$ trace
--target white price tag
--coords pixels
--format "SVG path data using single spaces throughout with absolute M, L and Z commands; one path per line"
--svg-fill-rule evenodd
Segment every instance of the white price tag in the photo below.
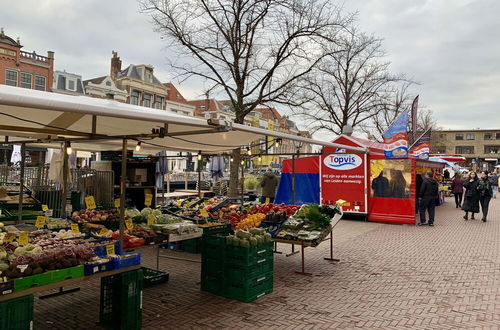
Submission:
M 53 209 L 47 209 L 49 210 L 45 211 L 45 216 L 48 217 L 52 217 L 53 215 Z

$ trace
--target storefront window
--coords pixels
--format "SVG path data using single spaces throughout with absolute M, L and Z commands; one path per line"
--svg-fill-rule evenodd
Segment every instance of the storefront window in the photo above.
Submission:
M 406 199 L 410 198 L 411 174 L 411 160 L 406 159 L 400 160 L 387 160 L 371 160 L 371 189 L 372 197 L 397 198 L 402 198 Z

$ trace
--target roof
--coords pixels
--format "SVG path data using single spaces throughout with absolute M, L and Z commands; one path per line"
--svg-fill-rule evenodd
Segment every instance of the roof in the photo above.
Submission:
M 157 85 L 164 87 L 164 85 L 157 79 L 153 73 L 153 67 L 146 65 L 135 65 L 131 64 L 125 69 L 117 73 L 117 78 L 129 77 L 130 78 L 139 80 Z M 149 68 L 150 68 L 152 73 L 152 82 L 146 81 L 143 77 L 143 75 L 138 71 L 142 68 L 140 67 Z
M 257 108 L 253 110 L 262 114 L 262 118 L 267 119 L 275 119 L 280 120 L 282 117 L 280 113 L 274 108 Z
M 496 128 L 498 129 L 473 129 L 455 130 L 447 130 L 443 129 L 439 130 L 432 130 L 432 133 L 448 133 L 446 132 L 453 133 L 458 133 L 477 132 L 500 132 L 500 128 Z
M 4 85 L 0 85 L 0 105 L 2 109 L 0 131 L 0 137 L 10 136 L 9 142 L 24 141 L 28 146 L 45 147 L 60 146 L 63 140 L 72 139 L 72 147 L 76 150 L 94 151 L 113 150 L 121 150 L 123 139 L 127 137 L 128 149 L 134 149 L 138 139 L 151 134 L 153 129 L 157 130 L 168 125 L 167 135 L 163 138 L 149 136 L 142 141 L 141 153 L 150 154 L 165 150 L 200 151 L 208 153 L 220 153 L 247 145 L 263 136 L 268 136 L 330 147 L 346 147 L 341 145 L 248 126 L 241 124 L 233 123 L 228 127 L 208 124 L 206 120 L 180 115 L 166 111 L 117 102 L 111 100 L 46 92 Z M 95 123 L 95 132 L 91 131 Z M 98 140 L 92 139 L 98 136 Z
M 4 34 L 4 32 L 3 28 L 1 28 L 0 33 L 0 43 L 1 43 L 16 47 L 21 48 L 22 46 L 13 39 L 10 37 Z
M 213 112 L 222 111 L 223 109 L 223 105 L 218 101 L 214 99 L 204 99 L 200 100 L 193 100 L 187 101 L 187 103 L 196 107 L 195 110 L 194 114 L 195 116 L 199 116 L 204 112 Z M 208 109 L 207 106 L 207 102 L 208 104 Z
M 103 77 L 92 78 L 94 79 L 84 80 L 83 82 L 84 86 L 87 86 L 89 82 L 90 83 L 97 84 L 101 84 L 107 76 L 101 76 Z
M 166 100 L 167 98 L 167 100 L 179 103 L 191 105 L 183 96 L 176 87 L 176 86 L 170 82 L 164 84 L 168 89 Z

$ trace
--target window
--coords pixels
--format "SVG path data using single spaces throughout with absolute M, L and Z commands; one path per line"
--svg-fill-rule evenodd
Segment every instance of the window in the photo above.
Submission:
M 163 97 L 157 96 L 155 98 L 155 108 L 158 109 L 162 109 L 163 107 Z
M 467 133 L 466 136 L 466 140 L 475 140 L 475 134 L 473 133 Z
M 139 92 L 134 90 L 133 92 L 132 90 L 131 97 L 131 104 L 136 105 L 140 104 L 139 103 Z
M 14 86 L 18 86 L 18 72 L 13 70 L 8 70 L 7 68 L 6 73 L 6 85 Z
M 484 140 L 492 140 L 493 138 L 493 134 L 491 133 L 485 133 L 484 136 Z
M 500 146 L 484 146 L 484 153 L 487 154 L 496 154 L 500 153 Z
M 32 74 L 27 73 L 23 72 L 21 72 L 21 87 L 31 89 L 32 87 Z
M 44 76 L 38 76 L 38 74 L 35 78 L 35 89 L 38 90 L 45 91 L 46 89 L 46 77 Z
M 435 149 L 435 153 L 442 154 L 446 154 L 446 147 L 436 147 Z
M 446 138 L 446 134 L 440 133 L 439 136 L 440 138 L 445 139 Z
M 75 81 L 73 80 L 68 80 L 68 85 L 67 89 L 73 91 L 75 91 L 76 90 L 75 85 Z
M 455 136 L 455 140 L 464 140 L 464 138 L 463 134 L 456 134 Z
M 204 105 L 200 105 L 200 109 L 206 109 L 206 106 Z
M 144 94 L 143 97 L 143 106 L 146 107 L 151 107 L 151 103 L 152 95 L 150 94 Z
M 496 133 L 496 140 L 500 140 L 500 133 Z
M 111 86 L 112 85 L 110 81 L 106 81 L 106 86 Z
M 456 146 L 455 149 L 455 153 L 458 154 L 474 154 L 474 146 Z

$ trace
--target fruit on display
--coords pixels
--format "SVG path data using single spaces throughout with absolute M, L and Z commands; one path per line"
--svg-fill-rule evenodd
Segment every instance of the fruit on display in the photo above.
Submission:
M 84 236 L 84 234 L 79 232 L 76 233 L 70 230 L 67 230 L 63 229 L 55 233 L 55 238 L 64 239 L 69 239 L 73 238 L 82 237 Z
M 265 243 L 272 242 L 272 236 L 263 229 L 259 228 L 253 228 L 248 231 L 244 230 L 236 230 L 234 235 L 228 235 L 226 238 L 226 244 L 230 246 L 235 246 L 247 248 L 252 247 L 257 247 Z
M 317 204 L 306 204 L 301 207 L 293 217 L 304 220 L 304 225 L 310 230 L 318 229 L 321 230 L 329 226 L 332 218 L 338 211 L 334 207 L 326 206 L 327 205 L 321 206 Z
M 72 219 L 77 222 L 106 222 L 104 221 L 113 222 L 119 222 L 120 218 L 119 212 L 117 209 L 103 210 L 97 210 L 83 209 L 83 210 L 72 212 Z
M 286 205 L 284 203 L 280 204 L 261 204 L 255 205 L 247 212 L 251 214 L 254 213 L 261 213 L 268 214 L 273 212 L 276 213 L 284 213 L 289 217 L 295 214 L 300 208 L 300 206 L 296 205 Z
M 259 227 L 262 221 L 266 216 L 265 214 L 261 213 L 257 213 L 255 214 L 251 214 L 249 215 L 237 224 L 235 228 L 238 229 L 249 230 L 247 229 Z

